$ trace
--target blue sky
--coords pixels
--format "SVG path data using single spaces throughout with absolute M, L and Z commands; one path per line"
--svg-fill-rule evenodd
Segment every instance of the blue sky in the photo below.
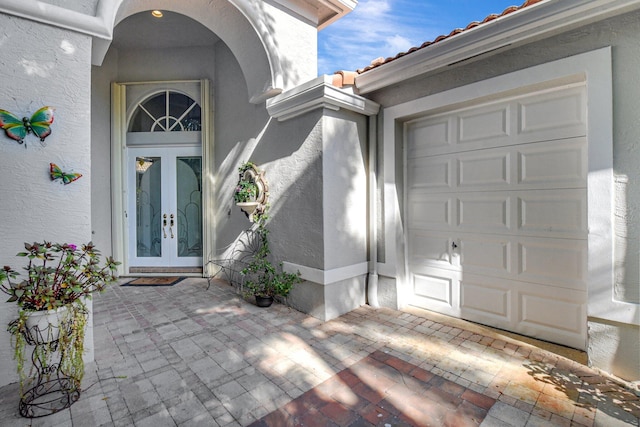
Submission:
M 354 11 L 320 31 L 318 35 L 318 74 L 331 74 L 339 70 L 354 70 L 365 67 L 375 58 L 393 56 L 414 46 L 418 46 L 426 41 L 430 41 L 443 34 L 449 34 L 453 29 L 467 26 L 470 22 L 483 19 L 491 13 L 500 13 L 511 5 L 521 6 L 525 0 L 360 0 Z

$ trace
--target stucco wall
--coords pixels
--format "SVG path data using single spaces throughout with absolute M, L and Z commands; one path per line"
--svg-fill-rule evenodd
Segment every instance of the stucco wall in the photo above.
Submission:
M 279 230 L 281 238 L 278 242 L 279 253 L 285 257 L 279 259 L 293 264 L 288 270 L 295 271 L 296 265 L 302 268 L 303 278 L 309 279 L 295 287 L 288 300 L 292 306 L 323 320 L 329 320 L 345 313 L 365 303 L 365 287 L 367 252 L 367 177 L 366 172 L 367 120 L 366 116 L 344 110 L 334 111 L 328 109 L 315 111 L 284 122 L 289 126 L 299 127 L 309 116 L 315 118 L 322 114 L 314 130 L 305 140 L 307 156 L 301 150 L 294 155 L 309 165 L 297 174 L 300 178 L 292 182 L 286 195 L 286 209 L 281 209 L 274 217 L 274 229 Z
M 4 132 L 0 138 L 0 215 L 3 219 L 0 225 L 0 234 L 3 243 L 0 247 L 0 265 L 10 265 L 20 271 L 25 264 L 23 258 L 17 259 L 14 255 L 23 248 L 23 243 L 46 240 L 81 244 L 91 240 L 90 193 L 92 181 L 90 151 L 90 54 L 91 42 L 88 37 L 67 31 L 0 14 L 2 57 L 0 61 L 0 73 L 3 79 L 0 89 L 0 108 L 8 110 L 21 117 L 28 116 L 46 104 L 55 107 L 55 120 L 52 126 L 52 133 L 42 145 L 34 135 L 28 135 L 23 146 L 5 137 Z M 17 381 L 9 335 L 4 327 L 0 327 L 0 385 Z M 54 162 L 64 169 L 82 173 L 81 179 L 69 185 L 52 182 L 49 177 L 49 162 Z M 14 304 L 0 303 L 0 324 L 5 325 L 17 315 Z
M 238 177 L 236 168 L 245 161 L 252 161 L 264 170 L 269 187 L 269 221 L 271 249 L 277 261 L 287 260 L 319 267 L 322 258 L 314 255 L 322 252 L 322 237 L 321 214 L 322 210 L 321 183 L 318 179 L 321 175 L 321 142 L 318 127 L 320 112 L 310 113 L 293 122 L 280 122 L 269 117 L 264 105 L 253 105 L 246 102 L 246 86 L 240 77 L 239 68 L 230 51 L 219 44 L 216 51 L 216 72 L 217 80 L 214 85 L 215 117 L 216 208 L 217 246 L 221 248 L 231 243 L 241 230 L 249 228 L 250 224 L 242 212 L 234 205 L 232 195 Z
M 636 12 L 587 26 L 509 51 L 463 63 L 444 72 L 416 79 L 369 95 L 373 99 L 386 107 L 518 70 L 607 46 L 612 46 L 613 64 L 613 88 L 614 128 L 613 132 L 614 172 L 616 178 L 615 235 L 615 284 L 612 292 L 618 300 L 634 303 L 640 302 L 640 245 L 640 149 L 637 142 L 640 138 L 640 125 L 637 119 L 640 95 L 637 74 L 640 59 L 640 45 L 637 41 L 640 33 L 640 13 Z M 589 353 L 593 365 L 629 380 L 638 380 L 640 375 L 640 330 L 637 326 L 603 321 L 598 319 L 589 318 Z M 624 348 L 612 344 L 611 340 L 620 340 Z
M 324 268 L 329 270 L 366 262 L 367 258 L 367 186 L 366 163 L 367 153 L 366 149 L 367 125 L 367 117 L 354 113 L 341 110 L 337 112 L 326 111 L 324 119 L 323 153 L 324 157 L 323 165 L 325 209 L 324 215 L 325 227 L 324 237 L 326 242 L 324 254 L 325 258 Z
M 589 361 L 593 366 L 598 367 L 619 377 L 631 381 L 636 381 L 640 380 L 640 350 L 637 345 L 640 335 L 640 329 L 637 327 L 604 320 L 595 320 L 589 321 L 589 336 L 588 351 Z
M 213 80 L 215 64 L 215 53 L 213 48 L 205 47 L 190 47 L 188 48 L 168 48 L 156 50 L 152 49 L 122 50 L 118 51 L 118 73 L 117 78 L 119 82 L 133 82 L 201 79 L 206 78 Z
M 99 0 L 40 0 L 41 2 L 46 3 L 57 6 L 67 9 L 85 14 L 91 16 L 96 16 L 96 11 L 97 5 Z

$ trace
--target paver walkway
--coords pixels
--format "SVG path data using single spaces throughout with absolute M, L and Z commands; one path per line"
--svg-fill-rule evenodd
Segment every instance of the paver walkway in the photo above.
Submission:
M 419 426 L 639 426 L 640 398 L 624 387 L 580 363 L 490 329 L 423 311 L 397 311 L 364 306 L 333 321 L 325 323 L 277 303 L 267 309 L 258 308 L 240 298 L 229 285 L 214 282 L 208 290 L 204 279 L 188 279 L 169 287 L 113 287 L 94 300 L 95 362 L 87 365 L 82 395 L 71 408 L 47 417 L 29 420 L 17 415 L 18 384 L 0 387 L 0 426 L 256 426 Z

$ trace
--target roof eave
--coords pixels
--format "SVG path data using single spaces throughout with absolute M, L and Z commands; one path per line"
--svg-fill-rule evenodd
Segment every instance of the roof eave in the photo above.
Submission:
M 319 30 L 348 14 L 356 7 L 358 0 L 273 0 L 278 4 L 305 19 L 314 25 Z
M 440 71 L 451 65 L 491 52 L 502 50 L 510 46 L 519 45 L 573 28 L 640 8 L 640 0 L 551 0 L 528 7 L 495 20 L 487 24 L 479 26 L 391 61 L 356 76 L 356 87 L 361 95 L 428 73 Z
M 341 18 L 347 14 L 353 11 L 357 5 L 358 1 L 356 0 L 321 0 L 328 8 L 330 12 L 326 14 L 319 20 L 318 30 L 322 29 Z

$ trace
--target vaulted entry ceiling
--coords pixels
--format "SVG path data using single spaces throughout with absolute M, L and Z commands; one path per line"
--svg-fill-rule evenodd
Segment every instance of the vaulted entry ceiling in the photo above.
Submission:
M 184 15 L 163 10 L 163 18 L 157 18 L 153 17 L 150 11 L 145 11 L 126 18 L 115 27 L 112 46 L 119 49 L 158 49 L 197 46 L 213 46 L 220 40 L 216 35 L 203 25 Z

